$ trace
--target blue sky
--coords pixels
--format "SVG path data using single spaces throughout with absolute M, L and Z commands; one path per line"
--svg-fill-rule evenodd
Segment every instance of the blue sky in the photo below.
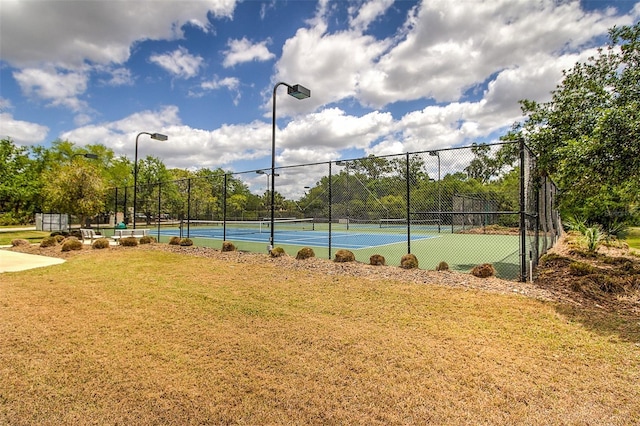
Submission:
M 311 89 L 311 98 L 300 101 L 288 96 L 283 86 L 277 91 L 277 166 L 450 147 L 495 140 L 521 117 L 518 99 L 548 100 L 564 69 L 591 56 L 606 39 L 607 30 L 615 25 L 630 25 L 640 20 L 640 1 L 491 0 L 359 1 L 202 1 L 0 0 L 0 135 L 24 146 L 47 145 L 59 138 L 80 145 L 101 143 L 133 159 L 136 134 L 143 131 L 168 134 L 167 143 L 140 139 L 139 156 L 153 155 L 162 159 L 167 166 L 194 169 L 205 167 L 239 171 L 271 167 L 271 96 L 275 83 L 301 84 Z M 258 191 L 265 180 L 257 175 L 248 183 Z M 301 177 L 289 176 L 292 186 Z

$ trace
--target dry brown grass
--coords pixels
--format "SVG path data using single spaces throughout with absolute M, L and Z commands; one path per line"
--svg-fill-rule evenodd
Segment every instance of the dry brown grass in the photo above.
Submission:
M 637 424 L 640 420 L 640 338 L 632 323 L 620 334 L 620 319 L 603 313 L 595 325 L 563 307 L 522 297 L 491 294 L 481 291 L 324 275 L 311 271 L 283 270 L 274 263 L 250 265 L 133 248 L 118 250 L 89 250 L 59 266 L 0 275 L 0 424 L 251 424 Z

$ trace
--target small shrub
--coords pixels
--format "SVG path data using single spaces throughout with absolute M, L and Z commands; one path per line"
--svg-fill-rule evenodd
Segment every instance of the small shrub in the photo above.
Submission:
M 224 252 L 229 252 L 236 251 L 236 247 L 235 246 L 232 242 L 228 241 L 223 241 L 221 251 Z
M 444 261 L 442 261 L 437 265 L 436 270 L 437 271 L 448 271 L 449 269 L 449 265 Z
M 189 238 L 183 238 L 182 240 L 181 238 L 179 245 L 182 246 L 191 246 L 193 245 L 193 241 Z
M 168 243 L 170 245 L 180 245 L 181 238 L 177 236 L 174 236 L 173 238 L 172 236 Z
M 343 249 L 341 249 L 336 251 L 334 259 L 335 262 L 351 262 L 355 261 L 355 255 L 351 251 Z
M 100 238 L 96 240 L 91 245 L 93 249 L 104 249 L 109 247 L 110 243 L 108 239 L 106 238 Z
M 383 255 L 375 254 L 370 257 L 370 265 L 377 266 L 383 266 L 386 264 L 386 260 Z
M 483 263 L 485 264 L 478 265 L 473 268 L 471 272 L 471 274 L 477 277 L 482 278 L 489 278 L 487 277 L 495 276 L 496 271 L 492 264 L 487 263 Z
M 62 245 L 61 251 L 66 252 L 74 250 L 82 250 L 83 246 L 83 244 L 81 241 L 74 237 L 70 237 L 64 241 Z
M 564 266 L 568 265 L 571 261 L 568 257 L 563 256 L 556 253 L 546 253 L 540 258 L 539 263 L 540 266 Z
M 57 242 L 58 243 L 60 243 L 66 239 L 67 237 L 61 234 L 59 234 L 53 237 Z
M 286 254 L 285 250 L 281 247 L 276 247 L 271 250 L 270 251 L 270 256 L 275 258 L 285 256 Z
M 296 257 L 297 260 L 302 260 L 315 257 L 315 254 L 312 248 L 306 247 L 304 247 L 298 251 Z
M 62 236 L 65 238 L 69 236 L 70 235 L 69 232 L 65 231 L 55 231 L 50 234 L 51 237 Z
M 598 248 L 600 244 L 604 237 L 604 234 L 599 226 L 596 226 L 587 228 L 584 232 L 584 236 L 588 252 L 595 252 Z
M 46 237 L 41 241 L 40 246 L 42 248 L 52 247 L 58 245 L 59 242 L 56 237 Z
M 138 240 L 134 237 L 126 237 L 120 239 L 120 245 L 122 246 L 129 247 L 133 247 L 138 246 Z
M 82 239 L 82 235 L 81 231 L 77 230 L 72 230 L 68 235 L 72 237 L 79 238 L 77 239 Z
M 28 240 L 22 239 L 15 239 L 11 241 L 11 245 L 14 247 L 21 246 L 25 246 L 30 245 L 30 242 Z
M 591 265 L 587 263 L 575 261 L 570 263 L 569 267 L 569 271 L 571 275 L 578 276 L 583 276 L 593 274 L 597 272 L 597 269 Z
M 150 236 L 144 236 L 140 238 L 139 243 L 140 244 L 150 244 L 156 242 L 155 238 Z
M 401 268 L 406 269 L 413 269 L 418 268 L 418 261 L 417 257 L 413 254 L 408 254 L 402 256 L 400 264 Z

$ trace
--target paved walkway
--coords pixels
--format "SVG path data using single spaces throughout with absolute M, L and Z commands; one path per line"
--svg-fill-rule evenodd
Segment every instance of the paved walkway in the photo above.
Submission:
M 7 272 L 13 272 L 48 266 L 64 263 L 64 259 L 42 256 L 9 251 L 7 250 L 0 250 L 0 273 Z

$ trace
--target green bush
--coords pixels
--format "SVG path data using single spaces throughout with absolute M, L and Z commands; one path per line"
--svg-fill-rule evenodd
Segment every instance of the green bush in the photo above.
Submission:
M 153 242 L 155 242 L 155 240 L 153 237 L 149 236 L 144 236 L 140 238 L 139 243 L 140 244 L 150 244 Z
M 21 246 L 26 246 L 30 245 L 30 242 L 28 240 L 24 239 L 15 239 L 11 241 L 11 245 L 14 247 Z
M 234 244 L 232 242 L 228 241 L 223 241 L 221 251 L 224 252 L 231 252 L 236 250 L 236 248 Z
M 285 250 L 281 247 L 276 247 L 271 250 L 270 251 L 270 256 L 275 258 L 276 257 L 281 257 L 286 255 L 286 254 Z
M 417 257 L 413 254 L 407 254 L 403 256 L 402 256 L 401 260 L 400 265 L 403 269 L 411 269 L 418 268 L 418 261 Z
M 108 248 L 110 245 L 110 243 L 108 239 L 106 238 L 99 238 L 92 243 L 92 248 L 95 249 L 101 249 Z
M 181 238 L 177 236 L 174 236 L 173 238 L 172 236 L 168 243 L 170 245 L 180 245 Z
M 496 272 L 495 268 L 491 264 L 487 263 L 483 263 L 485 264 L 478 265 L 474 267 L 471 271 L 471 274 L 477 277 L 482 278 L 487 278 L 493 276 L 495 276 Z
M 355 257 L 354 253 L 348 250 L 342 249 L 336 251 L 334 259 L 335 262 L 351 262 L 355 261 Z
M 66 252 L 74 250 L 82 250 L 83 246 L 83 244 L 81 241 L 74 237 L 69 237 L 63 242 L 61 251 Z
M 370 257 L 370 265 L 377 266 L 383 266 L 386 264 L 386 260 L 383 255 L 375 254 Z
M 598 248 L 600 244 L 604 237 L 604 234 L 599 226 L 595 226 L 586 228 L 583 234 L 584 236 L 588 252 L 595 252 Z
M 59 242 L 56 237 L 46 237 L 41 241 L 40 246 L 42 248 L 52 247 L 58 245 Z
M 446 261 L 442 261 L 437 265 L 436 270 L 437 271 L 447 271 L 449 270 L 449 266 Z
M 312 248 L 308 247 L 303 247 L 297 252 L 296 259 L 298 260 L 302 260 L 315 257 L 315 254 Z
M 578 276 L 583 276 L 593 274 L 597 272 L 597 269 L 591 265 L 587 263 L 575 261 L 570 263 L 569 267 L 569 271 L 571 275 Z
M 133 247 L 138 246 L 138 240 L 134 237 L 126 237 L 120 239 L 120 245 L 122 246 L 129 247 Z
M 52 237 L 58 242 L 56 243 L 60 243 L 64 241 L 68 236 L 69 235 L 65 236 L 63 234 L 59 234 Z
M 191 246 L 193 245 L 193 241 L 189 238 L 182 238 L 180 241 L 179 245 L 182 246 Z

